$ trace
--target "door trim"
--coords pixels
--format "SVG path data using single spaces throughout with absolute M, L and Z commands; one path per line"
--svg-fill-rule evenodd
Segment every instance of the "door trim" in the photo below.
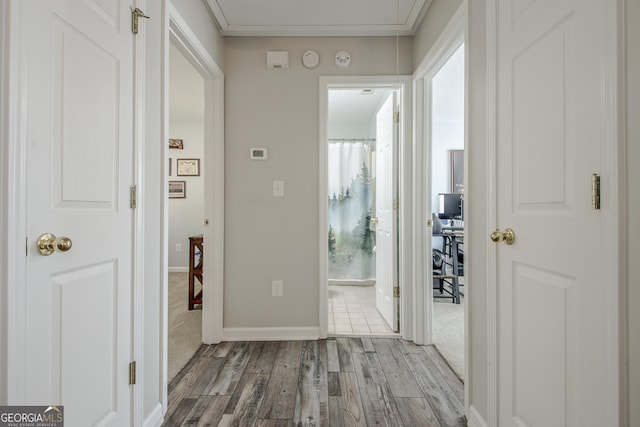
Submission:
M 8 143 L 0 148 L 3 174 L 0 178 L 2 189 L 0 198 L 2 235 L 5 236 L 6 244 L 2 247 L 3 272 L 1 277 L 2 289 L 1 294 L 3 310 L 1 338 L 7 349 L 0 358 L 3 363 L 0 372 L 3 386 L 0 392 L 1 402 L 7 404 L 23 401 L 26 397 L 25 381 L 26 367 L 24 355 L 26 339 L 25 335 L 26 327 L 25 312 L 18 309 L 26 305 L 25 288 L 26 257 L 24 257 L 26 228 L 26 115 L 25 86 L 23 80 L 26 73 L 26 55 L 24 50 L 20 49 L 22 38 L 21 30 L 15 23 L 19 22 L 23 7 L 19 0 L 11 0 L 2 4 L 2 97 L 1 102 L 2 138 Z
M 219 343 L 223 338 L 224 221 L 224 74 L 184 19 L 172 5 L 168 4 L 169 14 L 168 37 L 165 41 L 165 52 L 167 52 L 171 41 L 202 75 L 205 82 L 204 96 L 205 102 L 204 156 L 204 161 L 207 166 L 203 171 L 206 194 L 212 196 L 204 199 L 204 208 L 205 218 L 209 220 L 209 226 L 204 226 L 203 233 L 208 249 L 204 254 L 203 273 L 202 338 L 205 344 Z M 168 198 L 163 200 L 165 216 L 165 231 L 168 226 Z M 168 148 L 163 144 L 163 169 L 167 164 Z M 165 97 L 165 114 L 168 114 L 168 104 Z M 165 71 L 168 64 L 168 55 L 165 55 Z M 169 80 L 165 78 L 165 88 Z M 169 245 L 165 239 L 164 246 Z
M 328 90 L 338 88 L 362 88 L 363 86 L 377 88 L 401 88 L 402 94 L 400 117 L 400 137 L 398 141 L 398 196 L 399 200 L 398 231 L 399 240 L 398 249 L 398 276 L 400 291 L 400 334 L 404 339 L 413 340 L 413 296 L 415 292 L 415 283 L 412 279 L 413 266 L 411 257 L 413 224 L 412 189 L 412 140 L 413 117 L 411 113 L 412 102 L 412 76 L 321 76 L 319 87 L 320 110 L 319 115 L 319 334 L 321 339 L 326 338 L 328 334 L 328 248 L 327 242 L 328 228 L 328 209 L 327 205 L 328 193 L 328 151 L 327 136 L 328 114 Z
M 204 218 L 209 219 L 209 225 L 203 227 L 203 237 L 208 250 L 204 252 L 203 271 L 202 342 L 206 344 L 219 343 L 223 338 L 224 222 L 224 74 L 185 20 L 171 3 L 167 3 L 168 14 L 165 34 L 163 42 L 163 85 L 165 94 L 163 98 L 164 126 L 165 135 L 167 134 L 168 114 L 168 57 L 169 43 L 173 43 L 204 78 L 205 123 L 204 128 L 204 162 L 207 166 L 203 171 L 205 193 L 209 196 L 204 199 Z M 161 368 L 162 399 L 165 409 L 167 405 L 168 310 L 168 258 L 163 255 L 162 275 L 163 273 L 161 320 L 162 357 Z M 168 248 L 168 200 L 165 196 L 162 201 L 163 223 L 163 234 L 162 243 L 164 248 Z M 162 145 L 162 176 L 167 176 L 166 169 L 168 154 L 167 144 Z M 168 179 L 163 181 L 163 194 L 168 194 Z
M 431 193 L 431 183 L 426 184 L 432 173 L 431 158 L 431 122 L 425 119 L 430 107 L 432 92 L 430 81 L 451 56 L 461 45 L 465 43 L 465 139 L 464 143 L 465 149 L 465 188 L 469 189 L 468 176 L 468 119 L 469 115 L 468 64 L 469 51 L 466 36 L 468 31 L 467 15 L 468 7 L 467 0 L 464 0 L 460 5 L 436 41 L 414 73 L 414 114 L 415 132 L 414 157 L 414 199 L 415 203 L 414 224 L 415 233 L 414 242 L 414 275 L 416 283 L 431 283 L 432 267 L 428 255 L 432 250 L 431 229 L 425 226 L 426 221 L 431 219 L 431 198 L 425 196 Z M 415 316 L 416 344 L 433 344 L 433 290 L 431 285 L 419 289 L 415 301 Z M 465 411 L 469 413 L 469 394 L 471 378 L 470 372 L 469 307 L 468 302 L 465 306 L 464 323 L 465 379 L 464 383 L 465 397 Z M 473 292 L 470 285 L 465 288 L 467 302 Z M 469 230 L 465 229 L 465 242 L 469 240 Z M 464 209 L 469 212 L 468 202 Z M 467 284 L 471 281 L 466 277 Z

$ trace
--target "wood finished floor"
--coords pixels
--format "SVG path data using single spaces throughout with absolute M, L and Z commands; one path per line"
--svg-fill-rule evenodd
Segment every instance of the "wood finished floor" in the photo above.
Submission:
M 226 342 L 215 345 L 203 345 L 170 384 L 168 409 L 163 426 L 250 426 L 269 427 L 292 426 L 380 426 L 432 427 L 466 426 L 463 404 L 463 384 L 433 346 L 418 346 L 398 338 L 371 338 L 337 337 L 316 341 Z

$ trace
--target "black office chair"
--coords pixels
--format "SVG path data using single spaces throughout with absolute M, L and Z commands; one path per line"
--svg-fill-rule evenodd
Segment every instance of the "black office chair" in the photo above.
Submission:
M 432 273 L 433 271 L 432 279 L 437 281 L 437 285 L 434 283 L 433 287 L 434 291 L 438 291 L 439 293 L 434 292 L 433 297 L 436 298 L 451 298 L 454 303 L 456 302 L 456 296 L 453 288 L 455 276 L 454 274 L 448 274 L 446 270 L 447 264 L 445 260 L 445 255 L 440 249 L 432 249 Z

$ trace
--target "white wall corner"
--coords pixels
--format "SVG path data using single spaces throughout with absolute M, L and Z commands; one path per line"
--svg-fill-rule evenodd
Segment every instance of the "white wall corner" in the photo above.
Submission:
M 488 424 L 475 407 L 472 404 L 469 408 L 469 414 L 467 422 L 467 427 L 488 427 Z

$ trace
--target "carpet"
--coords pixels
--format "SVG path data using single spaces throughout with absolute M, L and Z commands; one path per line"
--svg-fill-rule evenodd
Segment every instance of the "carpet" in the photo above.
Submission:
M 433 308 L 434 309 L 433 326 L 434 344 L 438 350 L 451 367 L 458 377 L 464 381 L 464 310 L 465 298 L 461 298 L 461 304 L 454 304 L 450 300 L 438 299 L 434 299 Z
M 169 289 L 168 298 L 168 381 L 169 383 L 194 355 L 202 343 L 202 311 L 198 304 L 194 310 L 188 310 L 188 273 L 169 273 L 168 285 Z

